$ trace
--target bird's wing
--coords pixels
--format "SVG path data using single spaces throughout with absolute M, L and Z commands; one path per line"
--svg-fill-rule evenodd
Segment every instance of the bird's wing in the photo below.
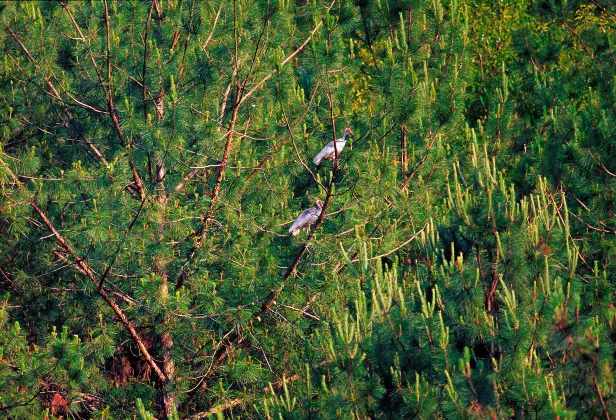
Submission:
M 324 159 L 334 154 L 334 143 L 333 141 L 329 143 L 317 154 L 313 160 L 314 165 L 319 165 L 323 159 Z

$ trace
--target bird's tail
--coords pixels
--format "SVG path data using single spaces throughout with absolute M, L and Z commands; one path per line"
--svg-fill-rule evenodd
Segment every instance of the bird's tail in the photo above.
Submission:
M 300 230 L 301 229 L 297 229 L 297 222 L 294 222 L 290 228 L 289 229 L 289 233 L 290 233 L 294 236 L 298 235 Z
M 317 166 L 319 166 L 320 165 L 322 160 L 326 157 L 326 153 L 323 152 L 325 151 L 322 151 L 318 153 L 313 160 L 313 163 Z

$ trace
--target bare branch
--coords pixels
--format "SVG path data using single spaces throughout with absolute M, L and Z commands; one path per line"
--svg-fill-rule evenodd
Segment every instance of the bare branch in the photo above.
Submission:
M 204 52 L 206 51 L 206 48 L 210 41 L 216 28 L 217 24 L 224 2 L 221 2 L 220 6 L 217 13 L 213 23 L 212 28 L 208 37 L 205 42 L 201 47 Z

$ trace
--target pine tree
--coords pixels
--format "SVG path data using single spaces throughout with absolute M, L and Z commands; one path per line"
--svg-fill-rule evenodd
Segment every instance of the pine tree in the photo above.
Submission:
M 613 373 L 614 309 L 613 217 L 614 31 L 615 8 L 608 2 L 474 2 L 429 0 L 325 1 L 186 0 L 106 1 L 98 2 L 6 2 L 0 6 L 5 56 L 0 70 L 2 123 L 0 146 L 0 327 L 0 412 L 7 416 L 131 418 L 362 418 L 609 417 L 614 415 Z M 287 236 L 290 222 L 319 198 L 324 210 L 307 234 Z M 311 161 L 324 144 L 340 137 L 346 126 L 355 133 L 338 157 L 317 167 Z

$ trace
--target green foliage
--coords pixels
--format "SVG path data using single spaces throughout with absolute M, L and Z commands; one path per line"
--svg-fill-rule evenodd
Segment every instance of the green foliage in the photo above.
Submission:
M 339 0 L 301 2 L 287 0 L 4 2 L 0 7 L 4 56 L 0 69 L 0 286 L 3 292 L 0 310 L 0 414 L 10 418 L 163 418 L 506 418 L 603 418 L 616 415 L 614 389 L 614 246 L 616 87 L 614 6 L 608 1 L 537 1 Z M 325 201 L 325 215 L 307 236 L 286 235 L 290 222 L 318 199 Z M 355 132 L 336 161 L 315 168 L 311 159 L 348 126 Z
M 0 372 L 1 384 L 5 390 L 0 399 L 0 409 L 13 417 L 22 418 L 31 417 L 34 407 L 39 407 L 41 414 L 62 416 L 77 415 L 85 410 L 97 398 L 89 398 L 83 391 L 93 392 L 104 387 L 104 382 L 96 363 L 92 358 L 92 350 L 88 344 L 81 341 L 77 336 L 69 337 L 67 326 L 62 328 L 62 332 L 58 334 L 54 326 L 51 331 L 50 335 L 41 340 L 40 345 L 28 344 L 25 333 L 18 322 L 8 325 L 8 314 L 4 308 L 0 312 Z M 3 306 L 5 309 L 10 296 L 5 296 Z

